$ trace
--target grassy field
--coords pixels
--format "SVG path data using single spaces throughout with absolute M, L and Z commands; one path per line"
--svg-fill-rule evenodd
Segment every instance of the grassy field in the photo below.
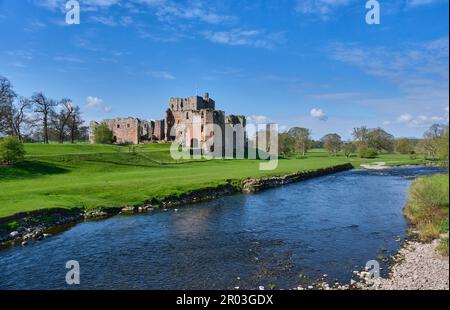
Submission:
M 59 207 L 93 209 L 103 207 L 112 207 L 141 204 L 152 198 L 161 199 L 173 194 L 180 194 L 192 190 L 224 184 L 229 180 L 238 180 L 249 177 L 286 174 L 303 170 L 312 170 L 350 162 L 356 167 L 363 163 L 384 161 L 389 165 L 410 164 L 420 164 L 422 159 L 410 159 L 408 155 L 393 154 L 380 156 L 376 159 L 362 160 L 356 157 L 347 158 L 344 156 L 330 157 L 322 150 L 313 150 L 304 158 L 281 159 L 275 171 L 259 171 L 259 160 L 233 160 L 191 161 L 177 162 L 171 159 L 168 145 L 163 144 L 139 146 L 134 154 L 128 147 L 107 145 L 70 144 L 54 145 L 26 144 L 26 161 L 13 167 L 0 166 L 0 218 L 12 215 L 19 212 Z

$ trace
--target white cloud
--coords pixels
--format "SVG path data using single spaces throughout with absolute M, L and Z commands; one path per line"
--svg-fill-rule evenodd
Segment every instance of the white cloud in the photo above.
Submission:
M 215 32 L 211 31 L 207 31 L 203 33 L 204 38 L 214 43 L 233 46 L 251 46 L 261 48 L 265 48 L 270 49 L 283 42 L 284 42 L 284 33 L 276 33 L 268 34 L 261 30 L 254 30 L 235 29 L 228 31 L 221 31 Z
M 102 106 L 103 102 L 103 100 L 97 97 L 93 96 L 88 96 L 86 100 L 86 103 L 87 107 L 92 108 L 98 108 Z
M 103 99 L 93 96 L 88 96 L 86 100 L 86 105 L 89 109 L 90 108 L 101 110 L 107 113 L 111 112 L 112 108 L 109 106 L 104 106 L 104 104 Z
M 426 5 L 434 4 L 438 2 L 440 2 L 440 0 L 406 0 L 406 7 L 409 8 L 414 8 Z
M 331 93 L 313 94 L 309 96 L 311 98 L 315 100 L 336 101 L 346 101 L 361 97 L 363 96 L 363 94 L 356 92 L 341 92 L 337 93 Z
M 85 12 L 88 11 L 96 11 L 99 9 L 103 9 L 120 3 L 122 0 L 79 0 L 81 10 Z M 34 0 L 34 3 L 39 6 L 54 11 L 65 11 L 65 6 L 68 0 Z
M 313 108 L 310 112 L 310 114 L 312 117 L 322 121 L 326 121 L 328 118 L 325 113 L 324 113 L 322 109 L 318 108 Z
M 391 123 L 391 121 L 384 121 L 382 124 L 382 125 L 387 126 L 389 126 Z
M 147 73 L 155 79 L 175 80 L 176 78 L 176 77 L 170 73 L 165 71 L 151 71 Z
M 403 114 L 401 115 L 397 118 L 397 121 L 400 123 L 408 123 L 412 121 L 413 117 L 411 114 Z
M 356 0 L 297 0 L 296 11 L 299 13 L 307 15 L 315 15 L 322 19 L 322 20 L 326 20 L 330 18 L 335 12 L 337 10 L 350 4 Z
M 54 59 L 59 62 L 76 63 L 84 63 L 84 61 L 80 59 L 75 57 L 65 56 L 56 56 Z
M 180 19 L 201 21 L 210 24 L 218 24 L 231 23 L 236 22 L 237 17 L 218 13 L 213 10 L 210 3 L 205 4 L 203 1 L 192 1 L 187 4 L 182 4 L 176 1 L 164 0 L 135 0 L 136 3 L 144 4 L 154 10 L 157 17 L 161 21 L 173 23 L 174 22 L 178 23 Z
M 401 124 L 403 124 L 409 127 L 414 127 L 425 128 L 430 126 L 435 123 L 439 123 L 448 122 L 448 117 L 436 116 L 431 116 L 431 117 L 424 115 L 420 115 L 416 117 L 408 113 L 406 113 L 401 115 L 397 118 L 397 122 Z
M 121 26 L 127 26 L 133 23 L 134 22 L 132 17 L 130 16 L 123 16 L 117 19 L 111 16 L 100 16 L 94 15 L 89 17 L 90 20 L 96 23 L 102 24 L 106 26 L 113 27 L 120 25 Z
M 449 37 L 444 37 L 430 41 L 415 43 L 400 43 L 395 46 L 365 46 L 357 43 L 347 44 L 338 43 L 331 46 L 330 51 L 334 59 L 353 66 L 366 74 L 376 78 L 382 79 L 383 83 L 389 83 L 398 88 L 399 94 L 394 97 L 356 99 L 352 102 L 364 105 L 373 105 L 391 111 L 391 113 L 400 114 L 407 108 L 410 114 L 420 115 L 427 113 L 433 113 L 439 115 L 439 111 L 443 111 L 441 107 L 449 104 L 449 79 L 448 70 L 449 60 L 448 56 L 449 46 Z M 424 121 L 417 118 L 416 122 Z
M 432 115 L 431 120 L 435 122 L 440 122 L 445 120 L 444 117 L 434 116 L 433 117 Z
M 102 24 L 106 26 L 113 27 L 117 25 L 116 21 L 110 16 L 90 16 L 90 20 L 94 22 Z

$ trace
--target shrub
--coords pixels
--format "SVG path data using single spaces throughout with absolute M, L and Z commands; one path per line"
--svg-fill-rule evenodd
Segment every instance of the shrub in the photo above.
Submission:
M 449 197 L 449 182 L 448 175 L 434 175 L 436 176 L 417 178 L 410 187 L 409 197 L 410 196 L 409 202 L 405 209 L 405 214 L 411 223 L 416 226 L 419 233 L 420 238 L 425 241 L 430 241 L 439 237 L 443 233 L 448 232 Z
M 110 129 L 106 124 L 100 124 L 95 128 L 94 133 L 94 139 L 95 143 L 100 144 L 112 144 L 114 141 L 113 137 L 113 133 Z
M 377 150 L 376 150 L 373 148 L 368 147 L 364 146 L 361 146 L 358 151 L 360 159 L 361 158 L 368 158 L 366 159 L 376 158 L 378 154 Z
M 440 242 L 437 248 L 437 251 L 441 254 L 445 256 L 449 256 L 449 238 L 443 238 Z
M 4 229 L 6 229 L 8 231 L 12 231 L 16 230 L 20 226 L 18 222 L 17 221 L 13 221 L 8 223 L 7 223 L 3 225 Z
M 25 152 L 23 144 L 15 137 L 8 136 L 4 138 L 0 141 L 0 160 L 7 164 L 14 164 L 24 160 Z

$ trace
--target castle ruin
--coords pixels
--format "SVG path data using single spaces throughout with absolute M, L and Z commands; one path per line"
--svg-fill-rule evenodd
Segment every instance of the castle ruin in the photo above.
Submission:
M 176 142 L 192 149 L 197 149 L 197 148 L 214 152 L 214 146 L 218 144 L 223 145 L 225 141 L 225 131 L 230 128 L 236 125 L 241 125 L 244 129 L 246 125 L 246 120 L 244 116 L 238 115 L 227 115 L 222 111 L 215 109 L 215 101 L 209 97 L 209 93 L 205 93 L 204 97 L 197 96 L 193 96 L 186 98 L 170 98 L 166 116 L 164 120 L 149 121 L 131 117 L 125 118 L 108 119 L 101 122 L 105 124 L 109 127 L 113 134 L 114 143 L 121 144 L 132 144 L 166 142 Z M 94 121 L 90 123 L 89 135 L 90 141 L 93 144 L 95 140 L 94 132 L 99 123 Z M 220 128 L 221 134 L 216 134 L 214 128 Z M 185 140 L 187 134 L 189 141 Z

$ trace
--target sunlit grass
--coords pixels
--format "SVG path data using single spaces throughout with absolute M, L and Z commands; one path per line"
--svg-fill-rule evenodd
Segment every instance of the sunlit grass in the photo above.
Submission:
M 307 170 L 314 170 L 346 163 L 351 163 L 356 167 L 363 163 L 382 161 L 387 163 L 404 162 L 419 164 L 421 160 L 410 160 L 408 156 L 396 154 L 384 155 L 372 160 L 362 160 L 355 156 L 348 158 L 342 155 L 330 158 L 323 150 L 313 150 L 304 157 L 279 160 L 278 167 L 273 171 L 263 171 L 259 169 L 260 160 L 235 160 L 187 161 L 177 162 L 171 158 L 168 144 L 155 144 L 139 146 L 134 149 L 127 146 L 76 144 L 52 145 L 26 144 L 26 161 L 12 167 L 0 167 L 0 218 L 20 212 L 48 208 L 81 208 L 92 209 L 100 207 L 112 207 L 141 204 L 152 198 L 161 199 L 174 194 L 178 194 L 193 190 L 225 184 L 230 180 L 239 180 L 250 177 L 287 174 Z

